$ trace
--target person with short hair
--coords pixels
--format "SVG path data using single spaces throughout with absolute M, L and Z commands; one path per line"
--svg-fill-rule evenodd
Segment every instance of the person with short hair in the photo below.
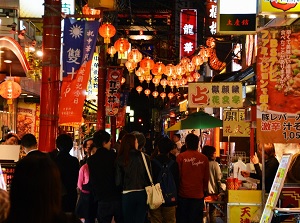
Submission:
M 255 155 L 251 157 L 251 161 L 254 165 L 255 171 L 255 173 L 251 173 L 247 171 L 241 171 L 242 176 L 245 177 L 250 177 L 262 181 L 262 170 L 259 164 L 259 157 L 260 159 L 262 155 L 262 151 L 264 148 L 265 170 L 265 187 L 266 193 L 269 193 L 271 189 L 277 170 L 279 166 L 279 163 L 276 157 L 274 144 L 272 143 L 267 143 L 261 144 L 260 142 L 257 149 L 258 155 L 259 156 Z M 258 186 L 261 190 L 261 182 Z
M 174 143 L 175 143 L 174 149 L 171 152 L 172 154 L 176 156 L 180 153 L 182 145 L 181 140 L 181 135 L 179 133 L 175 133 L 172 138 Z
M 159 183 L 158 179 L 161 169 L 157 162 L 158 162 L 162 165 L 160 166 L 169 165 L 170 163 L 170 173 L 171 171 L 176 187 L 178 193 L 179 183 L 179 171 L 177 162 L 170 158 L 170 152 L 174 147 L 174 142 L 170 139 L 167 137 L 163 137 L 157 144 L 158 150 L 158 154 L 151 162 L 153 177 L 153 182 L 154 184 Z M 177 199 L 176 201 L 168 203 L 169 204 L 163 204 L 158 208 L 153 210 L 149 210 L 151 223 L 175 223 L 176 221 L 176 213 Z
M 189 133 L 185 139 L 185 144 L 188 150 L 179 154 L 176 158 L 179 168 L 179 175 L 180 181 L 179 185 L 178 210 L 178 223 L 203 223 L 204 196 L 208 193 L 209 169 L 209 162 L 207 157 L 198 151 L 199 137 L 192 133 Z
M 76 205 L 77 199 L 77 185 L 79 170 L 80 169 L 79 162 L 77 158 L 70 155 L 69 153 L 73 146 L 73 142 L 72 137 L 67 134 L 60 134 L 56 139 L 56 145 L 59 151 L 57 155 L 54 159 L 60 171 L 62 184 L 63 186 L 62 207 L 65 212 L 69 212 L 74 213 Z
M 26 154 L 26 156 L 25 157 L 33 155 L 46 155 L 46 153 L 39 151 L 37 147 L 37 141 L 36 137 L 32 134 L 30 133 L 28 133 L 24 135 L 23 136 L 21 139 L 21 145 L 24 150 Z
M 119 191 L 115 183 L 115 168 L 116 154 L 111 148 L 111 135 L 104 130 L 99 130 L 94 133 L 93 137 L 93 141 L 97 149 L 96 153 L 88 158 L 87 162 L 90 175 L 89 176 L 89 180 L 91 185 L 91 189 L 97 202 L 98 206 L 97 217 L 98 223 L 111 223 L 113 217 L 116 223 L 122 223 L 121 195 L 121 191 Z

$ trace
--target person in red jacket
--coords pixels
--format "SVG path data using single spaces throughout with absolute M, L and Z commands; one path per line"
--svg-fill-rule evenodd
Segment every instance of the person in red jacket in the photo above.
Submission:
M 179 176 L 180 180 L 179 185 L 179 193 L 177 215 L 177 223 L 202 223 L 203 221 L 204 197 L 208 190 L 209 174 L 209 162 L 207 157 L 198 151 L 199 138 L 196 134 L 191 133 L 186 136 L 185 140 L 185 144 L 188 150 L 179 154 L 176 159 L 179 167 Z

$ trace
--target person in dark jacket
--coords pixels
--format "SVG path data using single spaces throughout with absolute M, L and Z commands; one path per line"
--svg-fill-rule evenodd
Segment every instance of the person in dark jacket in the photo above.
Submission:
M 120 148 L 116 164 L 116 185 L 122 189 L 122 206 L 124 221 L 124 223 L 143 223 L 146 217 L 147 211 L 147 195 L 145 189 L 145 187 L 150 185 L 150 181 L 144 164 L 142 156 L 142 152 L 138 150 L 139 144 L 137 139 L 135 135 L 131 134 L 126 134 L 122 139 Z M 150 172 L 151 170 L 150 157 L 145 154 L 146 161 Z
M 171 166 L 170 167 L 171 172 L 174 179 L 175 184 L 177 189 L 179 185 L 179 171 L 177 162 L 170 158 L 170 152 L 174 147 L 175 144 L 168 137 L 164 137 L 157 143 L 158 149 L 158 154 L 151 162 L 153 177 L 154 184 L 159 183 L 158 181 L 158 177 L 161 170 L 160 166 L 157 164 L 157 160 L 163 167 L 163 165 L 170 164 L 171 161 L 173 161 Z M 150 210 L 150 217 L 151 223 L 175 223 L 176 221 L 176 208 L 177 202 L 171 202 L 173 203 L 166 204 L 162 204 L 158 209 Z
M 64 213 L 61 208 L 61 191 L 62 193 L 61 185 L 60 172 L 54 161 L 47 155 L 40 156 L 30 155 L 17 162 L 10 189 L 10 202 L 11 206 L 6 223 L 42 223 L 82 223 L 74 214 L 67 213 L 69 214 Z
M 57 137 L 56 141 L 56 145 L 59 151 L 54 159 L 60 171 L 62 184 L 62 207 L 63 211 L 68 212 L 74 213 L 76 205 L 77 199 L 77 185 L 79 170 L 80 168 L 78 159 L 70 155 L 69 153 L 73 146 L 73 141 L 70 135 L 62 134 Z
M 93 141 L 98 149 L 94 155 L 89 157 L 87 161 L 88 166 L 90 174 L 89 179 L 91 186 L 91 190 L 94 195 L 98 205 L 97 217 L 98 223 L 111 223 L 113 216 L 116 223 L 122 223 L 121 197 L 121 191 L 118 190 L 115 183 L 115 166 L 116 154 L 111 148 L 111 138 L 110 134 L 103 130 L 99 130 L 93 134 Z
M 279 163 L 276 157 L 274 144 L 272 143 L 266 143 L 264 144 L 259 144 L 258 147 L 258 155 L 260 156 L 262 155 L 262 151 L 264 148 L 265 168 L 265 187 L 266 193 L 269 193 L 271 189 L 274 180 L 279 164 Z M 254 165 L 255 171 L 257 173 L 252 173 L 245 171 L 241 171 L 241 174 L 245 177 L 250 177 L 256 179 L 262 180 L 262 172 L 261 168 L 259 164 L 259 156 L 255 155 L 251 157 L 251 161 Z M 261 189 L 261 183 L 258 188 Z

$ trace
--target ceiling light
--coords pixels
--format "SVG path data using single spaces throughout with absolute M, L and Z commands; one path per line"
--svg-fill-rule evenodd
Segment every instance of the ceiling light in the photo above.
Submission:
M 12 63 L 12 61 L 10 60 L 4 60 L 4 63 Z
M 26 96 L 32 98 L 34 96 L 30 95 L 28 95 Z
M 298 18 L 299 17 L 298 14 L 290 14 L 289 17 L 292 18 Z
M 276 15 L 269 15 L 269 19 L 275 19 L 276 17 Z
M 129 35 L 129 38 L 133 40 L 150 40 L 154 37 L 151 35 Z

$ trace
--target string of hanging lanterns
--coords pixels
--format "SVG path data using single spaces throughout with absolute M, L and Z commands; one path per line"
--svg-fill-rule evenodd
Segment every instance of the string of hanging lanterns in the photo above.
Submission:
M 143 57 L 142 53 L 137 49 L 132 49 L 128 53 L 125 65 L 130 74 L 135 73 L 141 84 L 146 81 L 149 87 L 150 81 L 155 85 L 155 89 L 151 94 L 155 98 L 159 96 L 164 99 L 166 96 L 170 99 L 174 98 L 174 93 L 170 92 L 167 96 L 165 92 L 166 87 L 169 86 L 173 92 L 174 87 L 175 88 L 183 87 L 190 82 L 198 81 L 200 77 L 198 71 L 203 63 L 208 62 L 212 69 L 220 71 L 226 67 L 226 63 L 221 61 L 217 58 L 215 46 L 216 46 L 215 39 L 211 37 L 206 40 L 206 46 L 201 46 L 199 53 L 190 59 L 186 57 L 182 58 L 177 65 L 170 64 L 164 65 L 161 61 L 155 62 L 149 56 Z M 122 55 L 130 49 L 130 43 L 124 38 L 119 38 L 113 45 L 107 49 L 107 52 L 112 58 L 117 51 Z M 114 26 L 108 23 L 106 23 L 100 26 L 99 31 L 100 35 L 104 38 L 104 43 L 110 43 L 110 38 L 114 36 L 116 32 Z M 160 84 L 163 88 L 165 90 L 159 94 L 156 89 Z M 139 94 L 143 91 L 143 87 L 139 85 L 135 88 Z M 151 92 L 148 88 L 144 90 L 146 96 L 150 96 Z

